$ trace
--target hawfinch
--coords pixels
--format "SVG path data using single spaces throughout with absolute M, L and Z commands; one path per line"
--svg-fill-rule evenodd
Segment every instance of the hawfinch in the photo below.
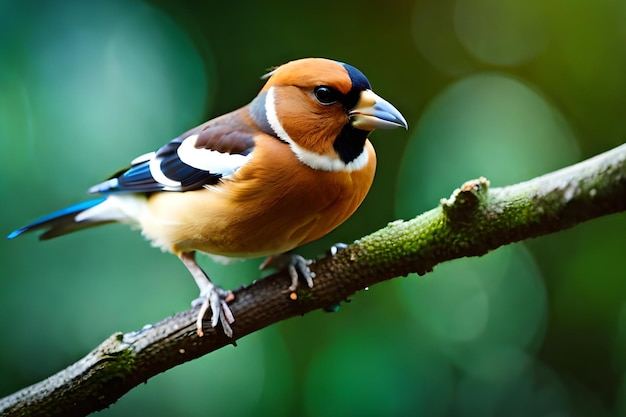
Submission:
M 126 223 L 138 228 L 152 244 L 176 255 L 189 270 L 200 290 L 197 330 L 202 335 L 202 319 L 210 306 L 214 328 L 220 320 L 225 334 L 232 336 L 231 324 L 234 319 L 227 304 L 232 295 L 213 284 L 195 260 L 197 250 L 217 257 L 252 258 L 281 254 L 326 235 L 347 219 L 363 201 L 373 181 L 377 157 L 367 136 L 376 128 L 407 127 L 407 122 L 397 109 L 373 92 L 367 78 L 355 67 L 328 59 L 311 58 L 292 61 L 276 68 L 265 76 L 266 83 L 259 93 L 248 105 L 204 123 L 186 132 L 155 151 L 137 157 L 124 169 L 88 190 L 101 197 L 71 206 L 43 217 L 9 234 L 10 240 L 30 230 L 46 229 L 39 238 L 45 240 L 97 225 L 113 222 Z

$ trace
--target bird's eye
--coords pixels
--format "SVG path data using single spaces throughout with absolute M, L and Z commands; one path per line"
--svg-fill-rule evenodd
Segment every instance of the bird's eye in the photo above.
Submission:
M 315 97 L 320 103 L 326 105 L 334 103 L 338 100 L 338 95 L 336 91 L 330 87 L 326 86 L 317 86 L 314 90 Z

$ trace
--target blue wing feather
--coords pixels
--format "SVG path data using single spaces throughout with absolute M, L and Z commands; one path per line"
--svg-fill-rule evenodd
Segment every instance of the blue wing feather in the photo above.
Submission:
M 10 233 L 6 239 L 13 239 L 28 231 L 46 227 L 52 227 L 53 229 L 42 236 L 43 239 L 54 237 L 50 232 L 53 230 L 64 230 L 62 234 L 69 233 L 69 226 L 73 225 L 72 230 L 87 227 L 87 223 L 81 226 L 80 223 L 76 223 L 73 219 L 77 214 L 95 206 L 103 202 L 107 198 L 100 198 L 82 202 L 54 212 L 44 216 L 25 226 Z
M 120 176 L 118 178 L 118 191 L 129 191 L 136 189 L 139 191 L 148 191 L 153 190 L 149 187 L 154 187 L 154 192 L 163 187 L 155 182 L 150 172 L 149 162 L 145 162 L 138 165 L 132 166 Z
M 115 186 L 99 192 L 152 192 L 161 191 L 164 189 L 164 185 L 156 181 L 155 180 L 150 171 L 149 161 L 147 161 L 131 167 L 117 177 L 117 182 L 113 184 Z

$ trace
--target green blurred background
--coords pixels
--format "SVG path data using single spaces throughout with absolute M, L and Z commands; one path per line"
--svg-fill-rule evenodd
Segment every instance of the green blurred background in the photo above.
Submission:
M 0 231 L 5 234 L 39 216 L 86 198 L 85 190 L 142 153 L 152 151 L 191 126 L 247 103 L 263 85 L 259 77 L 270 67 L 303 56 L 325 56 L 360 67 L 377 91 L 405 114 L 411 131 L 374 132 L 372 138 L 380 158 L 375 185 L 358 213 L 332 234 L 299 250 L 302 255 L 315 256 L 337 241 L 351 242 L 397 218 L 410 218 L 432 207 L 464 181 L 484 174 L 496 186 L 518 182 L 575 162 L 618 145 L 626 138 L 626 4 L 622 1 L 459 0 L 266 2 L 156 1 L 0 1 Z M 424 277 L 399 278 L 357 294 L 335 314 L 318 312 L 272 326 L 219 351 L 157 376 L 131 392 L 100 415 L 205 416 L 271 415 L 276 416 L 626 416 L 626 289 L 624 254 L 626 218 L 621 214 L 599 219 L 558 234 L 502 248 L 482 258 L 449 262 Z M 34 235 L 0 243 L 0 335 L 0 397 L 40 380 L 76 361 L 113 332 L 135 330 L 188 307 L 198 290 L 179 260 L 154 249 L 136 232 L 117 224 L 39 244 Z M 258 259 L 223 268 L 203 258 L 203 265 L 219 284 L 230 289 L 258 278 Z

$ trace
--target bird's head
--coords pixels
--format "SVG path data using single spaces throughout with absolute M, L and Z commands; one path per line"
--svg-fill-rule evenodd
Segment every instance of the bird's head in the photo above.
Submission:
M 408 128 L 407 122 L 397 109 L 372 91 L 369 81 L 358 69 L 345 63 L 319 58 L 310 58 L 292 61 L 276 68 L 265 76 L 267 82 L 250 106 L 250 114 L 262 129 L 289 144 L 300 160 L 313 168 L 331 171 L 358 169 L 368 162 L 365 148 L 368 134 L 378 128 L 385 129 L 399 127 Z

